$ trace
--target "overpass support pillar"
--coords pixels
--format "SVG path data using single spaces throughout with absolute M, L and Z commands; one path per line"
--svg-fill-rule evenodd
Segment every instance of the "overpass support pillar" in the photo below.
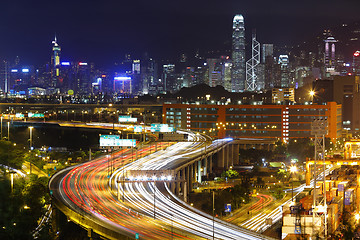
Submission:
M 188 172 L 186 167 L 182 169 L 182 184 L 183 188 L 182 186 L 183 198 L 184 202 L 187 202 L 188 185 L 188 183 L 186 177 L 186 172 Z
M 234 144 L 233 147 L 232 155 L 233 161 L 233 165 L 238 165 L 239 163 L 239 146 L 240 148 L 239 144 Z
M 181 181 L 180 183 L 181 179 L 181 174 L 180 172 L 184 170 L 179 170 L 177 173 L 176 178 L 176 183 L 175 182 L 174 185 L 175 188 L 175 183 L 176 185 L 176 193 L 175 191 L 176 196 L 179 196 L 180 191 L 180 187 Z
M 190 164 L 190 169 L 189 174 L 190 172 L 190 179 L 189 177 L 190 181 L 187 183 L 189 184 L 188 188 L 189 190 L 189 194 L 192 190 L 194 179 L 194 164 Z
M 186 167 L 186 177 L 185 175 L 186 188 L 187 192 L 190 192 L 190 186 L 192 186 L 191 173 L 191 165 L 190 165 Z
M 233 156 L 234 147 L 232 143 L 230 146 L 229 144 L 229 155 L 228 153 L 229 161 L 229 165 L 232 166 L 234 165 Z
M 217 167 L 222 168 L 224 168 L 224 149 L 222 148 L 221 150 L 217 152 L 217 158 L 218 156 L 217 161 Z
M 178 172 L 180 171 L 178 171 L 175 176 L 175 179 L 172 179 L 175 181 L 170 182 L 170 191 L 174 194 L 176 194 L 175 190 L 176 192 L 176 182 L 178 179 Z
M 193 177 L 194 175 L 193 182 L 197 182 L 198 180 L 198 161 L 197 161 L 193 163 L 193 175 L 194 173 Z
M 203 175 L 206 176 L 207 176 L 208 172 L 208 157 L 205 157 L 203 160 L 204 162 Z
M 224 154 L 223 152 L 224 156 L 224 163 L 227 170 L 229 167 L 229 145 L 226 145 L 224 148 Z
M 203 169 L 202 168 L 202 160 L 199 160 L 198 163 L 197 169 L 198 177 L 197 182 L 200 183 L 201 183 Z

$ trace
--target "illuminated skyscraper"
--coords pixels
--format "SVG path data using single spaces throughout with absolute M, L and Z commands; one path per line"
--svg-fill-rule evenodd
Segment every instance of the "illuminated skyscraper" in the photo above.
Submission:
M 246 79 L 245 70 L 245 33 L 244 20 L 243 16 L 239 14 L 234 16 L 233 23 L 232 46 L 232 62 L 233 60 L 232 69 L 232 92 L 237 92 L 245 90 L 245 77 Z
M 256 33 L 257 32 L 253 31 L 252 38 L 252 57 L 246 63 L 246 90 L 249 91 L 254 91 L 262 89 L 265 85 L 261 83 L 259 86 L 259 77 L 258 70 L 260 62 L 260 44 L 256 39 Z
M 53 47 L 52 49 L 53 53 L 51 57 L 51 71 L 52 81 L 51 85 L 52 87 L 56 87 L 58 78 L 60 75 L 60 57 L 61 49 L 57 42 L 57 39 L 55 35 L 55 39 L 52 41 Z
M 353 62 L 352 67 L 353 65 L 353 70 L 352 74 L 356 76 L 360 76 L 360 51 L 356 51 L 355 53 L 354 51 L 353 58 Z
M 338 41 L 333 38 L 335 37 L 329 36 L 324 40 L 325 44 L 325 55 L 324 53 L 325 71 L 327 72 L 331 72 L 335 71 L 336 62 L 335 55 L 335 43 Z
M 289 56 L 287 55 L 280 55 L 278 60 L 278 64 L 280 65 L 281 72 L 280 87 L 284 88 L 289 87 L 290 82 L 289 69 Z

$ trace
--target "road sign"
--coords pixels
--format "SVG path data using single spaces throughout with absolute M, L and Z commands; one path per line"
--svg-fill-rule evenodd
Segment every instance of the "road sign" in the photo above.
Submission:
M 174 132 L 175 130 L 175 128 L 167 126 L 169 125 L 167 124 L 151 124 L 151 132 Z
M 128 115 L 124 115 L 126 116 L 119 116 L 118 121 L 119 122 L 125 123 L 128 122 L 135 123 L 137 122 L 137 118 L 134 118 Z
M 225 204 L 225 212 L 231 212 L 231 204 Z
M 134 132 L 140 132 L 141 133 L 143 129 L 143 127 L 141 126 L 134 126 Z
M 42 113 L 33 113 L 29 112 L 28 115 L 29 118 L 43 118 L 44 116 L 44 114 Z
M 118 135 L 101 135 L 100 138 L 100 147 L 135 147 L 136 145 L 136 139 L 120 139 L 120 136 Z

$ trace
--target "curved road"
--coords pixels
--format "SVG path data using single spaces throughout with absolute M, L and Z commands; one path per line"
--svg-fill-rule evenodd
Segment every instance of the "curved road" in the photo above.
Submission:
M 172 194 L 168 187 L 168 181 L 172 181 L 169 176 L 163 176 L 159 178 L 148 176 L 128 176 L 128 170 L 161 170 L 172 169 L 183 162 L 204 153 L 204 149 L 211 150 L 228 143 L 227 139 L 214 141 L 209 145 L 205 136 L 192 134 L 193 142 L 183 142 L 170 145 L 160 143 L 138 150 L 143 155 L 148 155 L 135 161 L 136 153 L 130 149 L 124 149 L 110 156 L 104 156 L 92 161 L 68 169 L 58 174 L 51 179 L 49 185 L 54 197 L 67 207 L 81 214 L 81 216 L 95 222 L 108 229 L 135 238 L 135 234 L 139 234 L 140 239 L 214 239 L 253 239 L 271 239 L 254 232 L 226 223 L 189 206 Z M 156 149 L 156 153 L 148 154 Z

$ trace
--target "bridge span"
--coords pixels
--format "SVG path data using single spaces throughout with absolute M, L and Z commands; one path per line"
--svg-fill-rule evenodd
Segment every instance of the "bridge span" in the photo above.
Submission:
M 123 149 L 111 156 L 104 156 L 89 162 L 63 170 L 51 178 L 49 185 L 55 205 L 68 216 L 69 220 L 74 221 L 88 230 L 89 234 L 93 231 L 109 239 L 133 239 L 139 237 L 139 239 L 271 239 L 262 235 L 222 221 L 189 206 L 186 202 L 186 196 L 195 181 L 201 181 L 203 176 L 210 174 L 215 168 L 224 169 L 238 162 L 238 146 L 232 143 L 232 139 L 213 140 L 203 135 L 191 134 L 192 141 L 175 143 L 171 145 L 164 143 L 157 143 L 156 152 L 154 144 L 145 146 L 141 149 L 143 157 L 136 160 L 133 152 L 129 149 Z M 129 180 L 130 175 L 143 175 L 147 172 L 149 176 L 139 181 Z M 110 175 L 108 169 L 110 159 L 115 169 Z M 162 175 L 155 176 L 159 171 Z

